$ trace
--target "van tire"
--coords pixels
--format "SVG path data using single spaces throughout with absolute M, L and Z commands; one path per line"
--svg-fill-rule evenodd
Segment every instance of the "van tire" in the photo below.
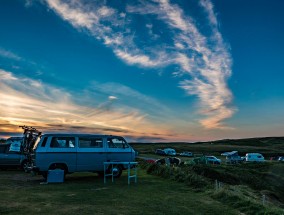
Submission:
M 115 178 L 119 178 L 121 176 L 122 172 L 122 167 L 119 165 L 112 165 L 114 166 L 110 165 L 107 172 L 110 173 L 113 171 L 113 177 Z M 112 168 L 113 166 L 113 170 Z

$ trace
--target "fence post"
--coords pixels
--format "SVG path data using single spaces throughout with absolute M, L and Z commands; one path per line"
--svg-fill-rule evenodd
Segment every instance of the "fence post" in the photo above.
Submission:
M 215 188 L 217 192 L 218 190 L 218 180 L 215 180 Z
M 262 204 L 265 205 L 266 203 L 266 196 L 264 195 L 262 195 Z

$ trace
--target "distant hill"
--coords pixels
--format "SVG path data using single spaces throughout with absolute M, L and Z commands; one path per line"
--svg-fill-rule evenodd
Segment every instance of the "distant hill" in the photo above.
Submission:
M 259 138 L 255 138 L 237 139 L 228 139 L 213 141 L 213 143 L 220 144 L 229 144 L 244 145 L 249 146 L 247 145 L 254 146 L 264 146 L 279 144 L 284 144 L 284 137 L 263 137 Z
M 249 152 L 257 152 L 262 153 L 265 157 L 284 155 L 284 137 L 262 137 L 260 138 L 233 139 L 226 139 L 214 141 L 204 142 L 197 142 L 193 143 L 179 142 L 155 143 L 130 143 L 136 150 L 142 153 L 154 153 L 157 148 L 162 148 L 169 147 L 174 148 L 177 152 L 188 151 L 195 153 L 207 154 L 218 155 L 223 152 L 236 150 L 239 151 L 239 154 L 242 155 Z

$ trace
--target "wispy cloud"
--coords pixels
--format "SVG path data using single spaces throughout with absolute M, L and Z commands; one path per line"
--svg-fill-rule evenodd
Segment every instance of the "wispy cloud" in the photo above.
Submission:
M 2 57 L 10 59 L 19 61 L 23 59 L 22 58 L 14 53 L 10 51 L 4 49 L 0 47 L 0 57 Z
M 93 82 L 90 86 L 87 93 L 93 95 L 93 92 L 98 92 L 98 94 L 113 95 L 109 97 L 110 101 L 106 102 L 109 106 L 113 100 L 120 100 L 119 107 L 117 103 L 117 108 L 124 110 L 130 111 L 130 109 L 143 110 L 146 116 L 150 118 L 155 118 L 155 121 L 163 122 L 166 120 L 168 120 L 173 113 L 168 107 L 160 103 L 160 102 L 153 98 L 145 95 L 127 86 L 117 83 L 110 82 L 102 84 L 100 84 Z M 111 100 L 110 98 L 115 98 Z
M 224 123 L 224 120 L 231 117 L 237 109 L 232 107 L 232 94 L 227 85 L 227 80 L 231 74 L 231 57 L 226 44 L 223 40 L 222 36 L 218 29 L 218 21 L 214 11 L 214 6 L 210 0 L 200 0 L 199 5 L 201 10 L 207 19 L 207 24 L 210 28 L 206 35 L 199 29 L 195 19 L 187 14 L 178 4 L 174 4 L 167 0 L 141 0 L 137 2 L 130 1 L 129 3 L 122 4 L 120 8 L 115 8 L 107 4 L 103 1 L 92 2 L 75 1 L 47 0 L 47 5 L 62 18 L 70 23 L 79 30 L 85 29 L 93 36 L 99 40 L 108 47 L 112 48 L 115 55 L 128 64 L 151 68 L 165 67 L 169 65 L 178 65 L 183 79 L 179 85 L 188 95 L 196 95 L 199 99 L 199 113 L 203 116 L 199 121 L 206 128 L 228 128 Z M 135 26 L 144 27 L 140 25 L 135 25 L 135 16 L 147 17 L 147 22 L 144 26 L 149 35 L 146 40 Z M 166 26 L 163 32 L 157 27 L 161 25 Z
M 24 73 L 27 73 L 27 70 L 30 76 L 42 76 L 44 73 L 45 67 L 36 63 L 33 61 L 24 57 L 13 50 L 9 50 L 2 47 L 0 47 L 0 62 L 6 62 L 1 65 L 1 66 L 5 65 L 6 69 L 12 71 L 16 71 L 19 73 L 22 71 L 24 71 Z M 31 7 L 32 5 L 32 1 L 30 6 Z M 31 1 L 26 1 L 29 2 Z
M 172 132 L 162 126 L 158 126 L 157 122 L 152 122 L 145 113 L 141 112 L 138 108 L 121 108 L 113 107 L 112 103 L 120 99 L 117 96 L 109 94 L 114 90 L 107 90 L 106 86 L 97 88 L 97 90 L 106 94 L 104 101 L 94 105 L 85 105 L 88 96 L 84 96 L 86 92 L 78 92 L 80 97 L 75 93 L 68 92 L 64 89 L 49 85 L 37 80 L 25 77 L 19 77 L 10 72 L 0 69 L 0 133 L 7 133 L 17 130 L 21 132 L 18 127 L 20 125 L 29 125 L 34 126 L 46 132 L 50 131 L 94 133 L 103 133 L 120 134 L 123 132 L 133 138 L 143 136 L 141 131 L 149 133 L 154 132 L 158 133 L 162 137 L 168 137 Z M 115 95 L 125 96 L 126 92 L 124 89 Z M 147 100 L 147 97 L 136 92 L 142 99 Z M 92 97 L 92 100 L 96 100 L 96 97 Z M 132 91 L 129 87 L 127 91 Z

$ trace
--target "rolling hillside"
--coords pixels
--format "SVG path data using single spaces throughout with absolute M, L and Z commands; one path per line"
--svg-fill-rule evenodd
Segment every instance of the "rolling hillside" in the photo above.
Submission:
M 284 137 L 266 137 L 262 138 L 237 139 L 230 139 L 220 140 L 209 142 L 204 142 L 188 143 L 182 142 L 160 143 L 130 143 L 138 152 L 143 153 L 154 153 L 157 148 L 162 148 L 169 147 L 173 148 L 178 152 L 186 151 L 190 151 L 196 154 L 205 154 L 220 155 L 220 153 L 227 151 L 232 151 L 234 150 L 239 151 L 239 155 L 244 155 L 249 152 L 257 152 L 261 153 L 268 159 L 269 157 L 276 156 L 284 155 Z

